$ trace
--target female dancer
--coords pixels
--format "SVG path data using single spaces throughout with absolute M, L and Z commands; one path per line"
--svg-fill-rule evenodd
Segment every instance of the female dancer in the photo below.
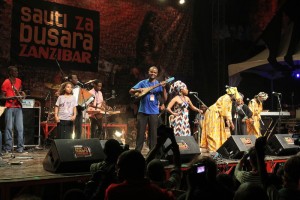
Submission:
M 188 108 L 190 107 L 192 110 L 197 112 L 202 113 L 202 111 L 193 105 L 190 99 L 187 95 L 188 95 L 188 90 L 186 84 L 180 81 L 176 81 L 171 87 L 170 89 L 170 93 L 171 93 L 175 92 L 177 95 L 173 97 L 167 107 L 167 111 L 171 114 L 169 118 L 171 128 L 172 127 L 173 127 L 175 136 L 191 136 L 191 133 L 189 121 L 189 112 Z

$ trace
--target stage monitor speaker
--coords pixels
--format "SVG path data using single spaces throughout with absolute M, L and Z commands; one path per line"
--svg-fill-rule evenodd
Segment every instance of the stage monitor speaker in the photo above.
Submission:
M 244 152 L 249 150 L 249 148 L 253 147 L 255 144 L 256 137 L 253 135 L 232 135 L 232 136 L 228 138 L 225 142 L 217 151 L 223 158 L 232 159 L 239 159 L 243 156 Z
M 266 153 L 267 155 L 282 156 L 293 155 L 300 151 L 299 146 L 294 145 L 294 138 L 292 138 L 292 134 L 275 134 L 271 136 L 267 142 L 266 149 Z
M 189 162 L 195 157 L 195 156 L 200 154 L 200 149 L 194 137 L 192 136 L 176 136 L 175 138 L 177 143 L 179 147 L 181 161 L 182 163 Z M 164 145 L 164 150 L 168 150 L 171 143 L 171 139 L 167 139 Z M 171 159 L 173 154 L 174 153 L 170 150 L 164 153 L 168 154 L 166 155 L 167 159 Z M 172 162 L 172 160 L 169 161 Z
M 43 162 L 44 169 L 51 172 L 60 173 L 89 172 L 91 164 L 101 161 L 105 160 L 105 155 L 99 139 L 95 138 L 96 139 L 57 139 L 53 140 L 50 148 Z

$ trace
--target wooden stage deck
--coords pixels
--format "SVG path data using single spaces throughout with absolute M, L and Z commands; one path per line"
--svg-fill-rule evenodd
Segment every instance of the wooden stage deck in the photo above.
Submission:
M 11 200 L 16 196 L 24 192 L 30 192 L 43 197 L 43 199 L 62 199 L 62 196 L 65 191 L 72 188 L 83 187 L 90 177 L 90 173 L 82 173 L 62 174 L 52 173 L 47 171 L 43 169 L 43 165 L 42 163 L 48 151 L 48 149 L 37 150 L 33 149 L 29 149 L 27 154 L 21 154 L 17 153 L 11 154 L 5 154 L 0 162 L 0 200 Z M 12 157 L 14 154 L 15 158 Z
M 90 178 L 90 173 L 52 173 L 43 169 L 43 165 L 42 163 L 49 149 L 46 148 L 42 149 L 31 148 L 33 149 L 27 149 L 28 153 L 27 154 L 5 154 L 0 161 L 0 200 L 10 200 L 22 193 L 27 192 L 40 196 L 44 200 L 56 199 L 57 200 L 62 199 L 63 194 L 68 190 L 74 188 L 83 189 L 85 184 Z M 238 162 L 238 160 L 221 159 L 216 159 L 220 173 L 225 173 L 229 174 L 233 172 L 234 168 Z M 284 163 L 291 156 L 266 156 L 267 171 L 270 173 L 280 164 Z M 167 176 L 173 166 L 167 166 L 166 168 Z M 187 168 L 187 164 L 183 164 L 181 169 L 186 170 Z

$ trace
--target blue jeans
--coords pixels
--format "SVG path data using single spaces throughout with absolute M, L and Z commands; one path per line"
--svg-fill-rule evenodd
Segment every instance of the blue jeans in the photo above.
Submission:
M 22 108 L 7 108 L 5 112 L 5 122 L 4 141 L 4 149 L 5 151 L 9 151 L 13 150 L 13 146 L 15 142 L 13 141 L 14 137 L 14 133 L 17 137 L 17 151 L 23 151 L 24 147 L 23 130 L 23 117 Z

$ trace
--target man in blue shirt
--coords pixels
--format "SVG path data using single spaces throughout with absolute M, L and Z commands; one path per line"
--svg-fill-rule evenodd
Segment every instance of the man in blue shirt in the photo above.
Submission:
M 150 151 L 156 145 L 157 139 L 157 135 L 159 108 L 159 96 L 162 92 L 166 97 L 166 91 L 164 87 L 166 83 L 160 83 L 156 78 L 158 74 L 158 70 L 156 66 L 151 66 L 148 71 L 149 78 L 141 81 L 134 86 L 129 90 L 129 93 L 140 99 L 139 107 L 137 117 L 137 127 L 136 150 L 140 151 L 142 150 L 145 138 L 145 134 L 147 125 L 148 123 L 148 145 Z

